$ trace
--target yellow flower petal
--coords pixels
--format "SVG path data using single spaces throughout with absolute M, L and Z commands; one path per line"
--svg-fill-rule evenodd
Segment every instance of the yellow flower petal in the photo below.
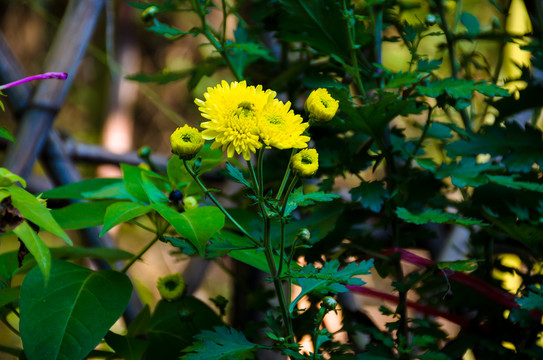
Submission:
M 204 138 L 198 130 L 187 125 L 182 126 L 184 127 L 180 127 L 175 130 L 170 137 L 172 152 L 180 157 L 181 159 L 188 160 L 192 159 L 202 148 L 205 142 Z
M 310 122 L 326 122 L 331 120 L 335 115 L 337 111 L 339 106 L 339 102 L 330 95 L 326 89 L 321 88 L 311 92 L 305 104 L 305 109 L 308 113 Z
M 318 169 L 319 166 L 318 161 L 318 152 L 314 149 L 305 149 L 302 150 L 292 157 L 291 161 L 290 166 L 293 172 L 300 177 L 308 177 L 314 175 Z

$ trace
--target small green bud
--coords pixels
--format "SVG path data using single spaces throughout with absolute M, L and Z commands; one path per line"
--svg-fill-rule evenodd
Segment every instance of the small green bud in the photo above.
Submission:
M 143 11 L 141 15 L 141 19 L 146 22 L 150 21 L 151 20 L 156 17 L 156 16 L 160 11 L 160 9 L 156 6 L 151 6 L 149 7 L 148 7 Z
M 331 296 L 327 296 L 323 298 L 321 305 L 321 307 L 327 310 L 328 311 L 335 311 L 338 305 L 337 301 L 332 297 Z
M 302 228 L 298 231 L 297 236 L 297 238 L 302 241 L 304 242 L 308 242 L 309 241 L 311 236 L 310 231 L 306 228 Z
M 186 285 L 180 273 L 175 273 L 158 279 L 157 287 L 162 298 L 167 301 L 173 301 L 178 299 L 182 297 L 186 290 Z
M 144 159 L 149 158 L 150 154 L 151 156 L 151 151 L 150 147 L 146 146 L 142 146 L 138 151 L 138 157 Z

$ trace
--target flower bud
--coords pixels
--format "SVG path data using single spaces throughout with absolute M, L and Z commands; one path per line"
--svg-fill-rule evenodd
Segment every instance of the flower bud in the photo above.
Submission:
M 302 241 L 304 242 L 308 242 L 309 241 L 311 236 L 310 231 L 306 228 L 302 228 L 298 231 L 297 236 L 297 238 Z
M 181 159 L 185 160 L 189 160 L 193 158 L 202 148 L 205 142 L 204 138 L 198 130 L 187 125 L 184 125 L 184 127 L 180 127 L 175 130 L 172 134 L 170 139 L 171 143 L 172 153 L 178 155 Z
M 328 122 L 334 117 L 337 111 L 339 106 L 339 102 L 330 95 L 326 89 L 321 88 L 311 92 L 305 103 L 304 108 L 308 114 L 310 123 Z
M 160 11 L 160 9 L 156 6 L 149 6 L 143 11 L 141 15 L 141 19 L 146 22 L 152 20 Z
M 158 279 L 157 286 L 159 292 L 162 298 L 167 301 L 173 301 L 178 299 L 182 297 L 186 290 L 186 285 L 180 273 L 175 273 Z
M 337 301 L 332 297 L 331 296 L 327 296 L 323 298 L 321 305 L 321 307 L 326 309 L 328 311 L 335 311 L 338 305 Z
M 183 199 L 183 203 L 185 210 L 191 210 L 199 207 L 198 202 L 196 198 L 192 196 L 188 196 Z
M 151 150 L 149 146 L 144 146 L 140 148 L 139 148 L 137 153 L 139 158 L 145 159 L 150 157 L 151 153 Z
M 293 172 L 300 177 L 309 177 L 315 174 L 319 167 L 318 160 L 318 152 L 314 149 L 303 149 L 291 158 L 290 166 Z

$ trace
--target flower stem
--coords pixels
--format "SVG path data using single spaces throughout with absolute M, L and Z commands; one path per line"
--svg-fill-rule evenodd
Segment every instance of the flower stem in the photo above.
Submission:
M 45 73 L 32 76 L 21 79 L 7 84 L 1 85 L 0 86 L 0 91 L 9 88 L 34 80 L 53 79 L 58 79 L 63 80 L 67 79 L 67 75 L 66 73 L 54 72 L 47 72 L 49 73 Z
M 144 253 L 148 251 L 160 238 L 161 237 L 157 234 L 152 241 L 151 241 L 133 257 L 129 260 L 127 264 L 119 271 L 125 274 L 133 264 L 142 257 Z
M 231 215 L 216 199 L 201 181 L 196 174 L 190 167 L 186 159 L 182 161 L 187 171 L 205 194 L 214 204 L 220 210 L 237 229 L 257 246 L 260 246 L 260 243 L 243 228 Z
M 282 194 L 282 193 L 287 182 L 291 171 L 290 164 L 290 160 L 289 161 L 289 165 L 286 170 L 279 189 L 276 196 L 276 200 L 278 200 L 281 198 Z M 297 150 L 294 148 L 293 147 L 290 157 L 290 159 L 296 154 Z

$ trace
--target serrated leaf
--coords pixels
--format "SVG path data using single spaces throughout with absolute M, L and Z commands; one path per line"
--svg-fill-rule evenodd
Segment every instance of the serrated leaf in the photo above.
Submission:
M 0 127 L 0 137 L 8 140 L 15 144 L 17 143 L 15 138 L 6 127 Z M 3 111 L 3 104 L 0 102 L 2 109 Z
M 11 197 L 13 206 L 19 210 L 26 220 L 31 221 L 42 229 L 47 231 L 61 238 L 70 245 L 74 245 L 68 236 L 54 219 L 49 210 L 35 196 L 20 188 L 15 186 L 8 187 Z
M 528 294 L 520 298 L 514 299 L 519 305 L 522 309 L 529 311 L 534 310 L 538 310 L 543 311 L 543 289 L 534 285 L 530 285 Z
M 484 95 L 492 97 L 495 96 L 508 96 L 510 95 L 508 91 L 494 84 L 482 81 L 478 81 L 462 79 L 446 78 L 447 79 L 433 81 L 427 86 L 418 86 L 417 91 L 422 95 L 432 97 L 437 97 L 445 93 L 456 99 L 471 99 L 473 91 L 476 91 Z
M 468 226 L 475 225 L 484 226 L 488 225 L 480 220 L 469 218 L 462 218 L 459 214 L 448 213 L 438 209 L 429 209 L 418 214 L 414 214 L 402 207 L 398 207 L 396 211 L 398 217 L 409 223 L 418 224 L 416 225 L 431 223 L 435 223 L 458 224 Z
M 543 192 L 543 184 L 521 181 L 515 181 L 515 178 L 518 178 L 519 174 L 509 175 L 510 176 L 502 175 L 486 175 L 490 182 L 510 188 L 515 189 L 521 189 L 539 192 Z
M 102 236 L 113 227 L 119 224 L 140 216 L 144 215 L 152 210 L 152 208 L 146 205 L 130 202 L 118 202 L 109 206 L 106 211 L 104 217 L 104 225 L 101 231 L 99 236 Z
M 440 168 L 435 171 L 435 175 L 437 179 L 442 179 L 450 176 L 453 184 L 454 185 L 460 188 L 471 186 L 475 187 L 486 184 L 488 180 L 487 176 L 482 172 L 502 169 L 502 166 L 489 163 L 478 164 L 475 158 L 464 157 L 459 163 L 452 162 L 448 164 L 442 164 Z
M 384 198 L 388 198 L 388 194 L 387 190 L 383 187 L 383 183 L 379 181 L 375 181 L 371 182 L 365 182 L 361 183 L 358 187 L 352 188 L 349 192 L 353 201 L 358 201 L 364 208 L 369 209 L 374 212 L 379 212 L 384 202 Z
M 373 265 L 373 259 L 366 261 L 361 261 L 357 264 L 353 262 L 341 269 L 338 269 L 340 264 L 338 260 L 333 260 L 329 262 L 325 262 L 321 269 L 315 268 L 312 264 L 303 267 L 299 270 L 289 272 L 288 276 L 294 279 L 302 289 L 301 292 L 291 303 L 289 311 L 293 312 L 296 305 L 301 298 L 305 295 L 311 293 L 325 294 L 329 292 L 336 293 L 344 292 L 348 291 L 345 285 L 353 285 L 362 286 L 365 282 L 353 276 L 360 275 L 367 275 Z
M 184 360 L 218 360 L 225 359 L 240 360 L 251 359 L 254 357 L 254 353 L 260 346 L 247 340 L 244 334 L 232 328 L 224 327 L 215 327 L 213 331 L 205 330 L 194 337 L 199 341 L 183 350 L 186 354 L 180 358 Z
M 400 72 L 398 73 L 393 75 L 393 76 L 390 81 L 386 84 L 386 89 L 405 87 L 413 84 L 418 82 L 419 81 L 421 76 L 417 73 L 411 72 Z
M 329 55 L 334 55 L 348 61 L 349 57 L 349 48 L 346 21 L 348 21 L 335 1 L 321 0 L 300 0 L 296 1 L 280 0 L 279 2 L 282 8 L 282 15 L 279 19 L 279 36 L 282 40 L 289 41 L 297 41 L 305 43 L 324 54 Z
M 30 271 L 24 279 L 21 289 L 20 312 L 20 331 L 26 357 L 30 360 L 82 359 L 98 345 L 108 330 L 122 314 L 128 303 L 132 290 L 132 286 L 127 276 L 119 272 L 108 270 L 95 271 L 62 261 L 53 260 L 50 277 L 47 282 L 37 268 Z
M 300 187 L 291 193 L 288 199 L 285 211 L 285 216 L 287 216 L 299 206 L 308 206 L 313 205 L 319 202 L 326 202 L 331 201 L 340 197 L 340 196 L 336 194 L 326 193 L 318 191 L 305 194 L 303 192 L 303 187 Z
M 429 73 L 440 68 L 442 61 L 434 59 L 430 60 L 426 59 L 420 59 L 417 64 L 417 72 L 424 72 Z
M 229 176 L 237 182 L 249 188 L 251 188 L 251 186 L 249 182 L 245 179 L 242 172 L 236 167 L 228 162 L 226 164 L 226 169 Z

